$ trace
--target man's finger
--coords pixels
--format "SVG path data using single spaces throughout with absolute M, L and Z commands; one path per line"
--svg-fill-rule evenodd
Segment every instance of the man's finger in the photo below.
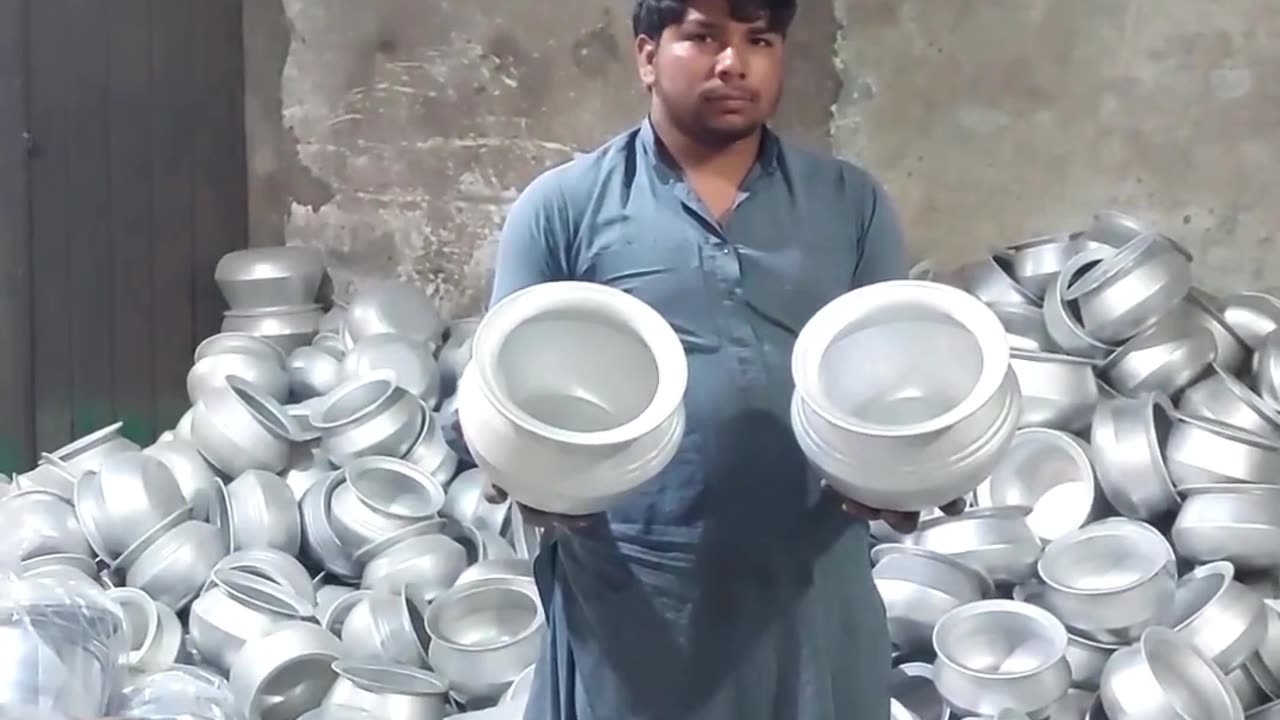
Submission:
M 592 516 L 570 516 L 544 512 L 521 504 L 520 511 L 525 521 L 537 527 L 546 528 L 556 527 L 570 529 L 575 529 L 586 527 L 591 521 Z
M 880 518 L 881 513 L 874 509 L 850 499 L 842 499 L 842 509 L 847 513 L 851 515 L 868 521 L 872 521 Z
M 880 511 L 880 517 L 896 531 L 902 533 L 909 533 L 914 531 L 918 527 L 919 514 L 912 512 L 905 512 L 886 510 Z

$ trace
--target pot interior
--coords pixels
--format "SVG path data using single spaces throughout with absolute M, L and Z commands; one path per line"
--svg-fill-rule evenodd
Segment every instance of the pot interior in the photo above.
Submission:
M 1133 586 L 1153 576 L 1164 568 L 1167 561 L 1167 553 L 1156 538 L 1150 538 L 1133 531 L 1117 531 L 1088 534 L 1073 540 L 1051 544 L 1041 559 L 1040 572 L 1046 579 L 1059 587 L 1078 592 L 1119 591 Z
M 984 675 L 1019 675 L 1036 671 L 1057 661 L 1062 655 L 1062 647 L 1048 627 L 1037 618 L 1021 612 L 993 610 L 968 616 L 963 621 L 939 624 L 935 637 L 935 645 L 952 663 L 972 673 Z
M 537 600 L 519 589 L 500 586 L 492 586 L 450 599 L 435 618 L 434 629 L 438 638 L 450 644 L 476 650 L 498 647 L 523 637 L 540 621 Z
M 394 383 L 389 380 L 378 379 L 357 384 L 349 387 L 325 406 L 319 419 L 326 426 L 337 425 L 357 416 L 377 404 L 394 389 Z
M 517 326 L 503 341 L 497 355 L 494 377 L 497 391 L 520 412 L 548 426 L 572 432 L 597 432 L 623 426 L 648 408 L 658 388 L 659 371 L 656 359 L 645 341 L 619 320 L 584 310 L 565 310 L 546 313 Z
M 824 352 L 819 371 L 820 386 L 831 407 L 860 423 L 881 426 L 904 426 L 922 423 L 945 414 L 960 405 L 974 390 L 983 368 L 983 355 L 978 341 L 967 328 L 940 309 L 896 304 L 869 313 L 858 322 L 847 327 Z

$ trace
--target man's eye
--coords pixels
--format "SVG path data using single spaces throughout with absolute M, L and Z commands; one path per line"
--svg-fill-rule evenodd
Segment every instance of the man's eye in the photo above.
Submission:
M 712 37 L 708 34 L 702 33 L 695 33 L 691 38 L 694 42 L 699 43 L 708 43 L 712 41 Z
M 753 45 L 760 47 L 766 48 L 773 47 L 774 43 L 772 39 L 763 37 L 759 37 L 752 40 Z

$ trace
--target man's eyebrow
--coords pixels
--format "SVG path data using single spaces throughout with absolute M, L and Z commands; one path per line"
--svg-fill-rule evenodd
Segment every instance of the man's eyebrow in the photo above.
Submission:
M 700 17 L 687 20 L 683 24 L 687 29 L 698 30 L 715 30 L 720 28 L 720 24 L 707 18 Z

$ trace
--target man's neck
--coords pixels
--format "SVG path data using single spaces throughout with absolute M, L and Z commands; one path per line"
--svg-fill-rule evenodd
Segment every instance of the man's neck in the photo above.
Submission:
M 650 116 L 650 122 L 662 144 L 682 171 L 688 175 L 710 175 L 733 180 L 735 184 L 745 178 L 759 155 L 763 131 L 759 129 L 739 140 L 720 146 L 710 146 L 688 137 L 655 113 Z

